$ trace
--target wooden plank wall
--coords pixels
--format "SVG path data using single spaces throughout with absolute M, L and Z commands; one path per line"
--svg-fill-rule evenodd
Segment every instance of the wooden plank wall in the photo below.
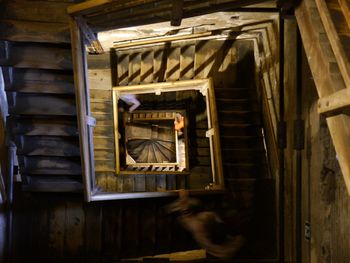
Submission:
M 304 74 L 303 79 L 303 117 L 305 120 L 305 149 L 303 152 L 303 181 L 302 196 L 303 200 L 302 223 L 309 222 L 311 227 L 311 240 L 308 241 L 303 238 L 303 262 L 310 263 L 322 262 L 326 263 L 347 262 L 350 257 L 350 253 L 349 249 L 350 243 L 350 201 L 348 193 L 343 177 L 325 118 L 320 116 L 317 111 L 318 105 L 318 96 L 309 66 L 305 56 L 302 65 Z

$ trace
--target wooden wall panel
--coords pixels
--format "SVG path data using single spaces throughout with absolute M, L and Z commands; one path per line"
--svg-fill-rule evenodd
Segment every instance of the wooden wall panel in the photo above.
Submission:
M 8 1 L 4 7 L 4 12 L 3 17 L 7 19 L 14 19 L 28 21 L 46 22 L 61 23 L 68 23 L 68 15 L 66 11 L 67 8 L 70 4 L 63 1 L 41 1 L 43 0 L 35 1 L 28 1 L 15 0 L 11 1 Z
M 303 262 L 311 263 L 322 262 L 332 263 L 339 262 L 346 262 L 350 256 L 350 252 L 348 248 L 350 244 L 349 234 L 350 232 L 350 223 L 348 219 L 350 211 L 350 202 L 348 193 L 339 164 L 338 158 L 333 145 L 326 119 L 320 116 L 317 111 L 318 105 L 318 96 L 315 85 L 306 57 L 303 57 L 302 68 L 304 73 L 302 78 L 303 92 L 303 109 L 302 113 L 305 120 L 305 149 L 303 152 L 302 180 L 303 184 L 302 189 L 302 198 L 303 202 L 302 211 L 302 224 L 307 221 L 311 227 L 311 240 L 302 239 L 302 250 Z
M 51 43 L 70 43 L 70 37 L 68 24 L 54 23 L 47 24 L 40 22 L 14 21 L 16 20 L 2 20 L 0 26 L 0 35 L 1 39 L 6 39 L 10 41 L 28 42 Z

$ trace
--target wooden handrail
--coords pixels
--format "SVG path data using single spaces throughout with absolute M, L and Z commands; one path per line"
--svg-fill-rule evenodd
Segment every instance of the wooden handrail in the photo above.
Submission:
M 2 172 L 1 165 L 0 168 L 0 193 L 2 202 L 6 202 L 7 201 L 7 197 L 5 184 Z
M 330 13 L 330 11 L 325 0 L 315 0 L 319 13 L 321 19 L 327 35 L 336 59 L 340 71 L 345 83 L 346 87 L 350 88 L 350 63 L 347 55 L 340 40 L 340 37 L 335 27 L 335 25 Z

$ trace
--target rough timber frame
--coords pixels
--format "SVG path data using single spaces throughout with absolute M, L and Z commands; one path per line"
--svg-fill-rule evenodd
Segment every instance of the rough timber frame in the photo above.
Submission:
M 350 70 L 349 61 L 344 52 L 343 47 L 326 3 L 324 0 L 304 0 L 296 10 L 296 16 L 305 50 L 314 79 L 319 97 L 319 113 L 325 114 L 327 118 L 327 122 L 332 138 L 348 192 L 350 195 L 350 149 L 349 145 L 350 139 L 350 116 L 347 114 L 350 107 Z M 349 9 L 341 8 L 345 18 L 349 18 Z M 333 77 L 336 73 L 342 80 L 335 83 Z M 330 68 L 335 63 L 339 66 L 331 72 Z

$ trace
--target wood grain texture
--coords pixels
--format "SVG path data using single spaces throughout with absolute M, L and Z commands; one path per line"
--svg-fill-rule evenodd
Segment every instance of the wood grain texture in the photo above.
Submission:
M 337 31 L 336 24 L 342 23 L 339 21 L 335 21 L 332 19 L 331 12 L 328 7 L 325 1 L 316 0 L 316 4 L 319 12 L 320 17 L 322 21 L 327 35 L 333 51 L 341 73 L 343 77 L 345 83 L 348 88 L 350 85 L 350 63 L 348 54 L 345 52 L 343 44 L 340 39 L 339 34 Z M 350 35 L 350 29 L 345 26 L 349 30 L 347 30 Z
M 296 15 L 301 34 L 308 59 L 315 81 L 319 97 L 323 97 L 331 94 L 344 88 L 344 84 L 340 82 L 337 86 L 332 85 L 332 80 L 329 72 L 325 72 L 323 69 L 328 67 L 329 60 L 323 51 L 323 47 L 315 40 L 318 36 L 318 33 L 324 32 L 323 28 L 317 27 L 318 26 L 310 21 L 313 19 L 320 19 L 319 14 L 315 13 L 311 14 L 310 2 L 305 0 L 305 3 L 301 4 L 297 10 Z M 350 168 L 347 159 L 350 158 L 350 153 L 348 148 L 344 146 L 344 142 L 347 141 L 348 134 L 347 130 L 349 119 L 347 115 L 338 115 L 327 119 L 328 124 L 337 153 L 340 158 L 339 160 L 345 182 L 350 192 Z
M 32 21 L 46 23 L 44 22 L 55 23 L 68 23 L 68 17 L 66 9 L 70 4 L 63 1 L 55 1 L 57 2 L 49 1 L 27 1 L 15 0 L 13 1 L 7 1 L 4 5 L 4 18 L 7 19 L 27 21 Z
M 54 46 L 49 46 L 37 44 L 24 44 L 16 43 L 11 48 L 9 59 L 2 65 L 11 66 L 18 68 L 48 69 L 67 70 L 72 69 L 71 50 L 67 48 L 58 47 Z
M 9 41 L 28 42 L 53 43 L 70 43 L 70 38 L 69 29 L 67 24 L 57 23 L 53 23 L 31 22 L 24 21 L 6 20 L 0 20 L 0 38 Z

